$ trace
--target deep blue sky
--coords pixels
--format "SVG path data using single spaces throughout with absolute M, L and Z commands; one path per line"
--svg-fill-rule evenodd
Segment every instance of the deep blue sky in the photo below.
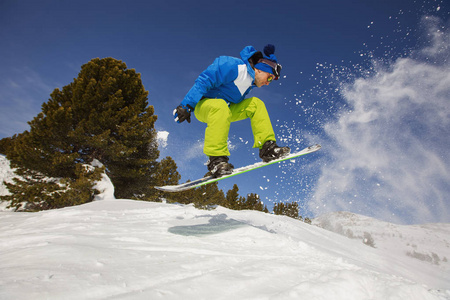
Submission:
M 327 123 L 339 118 L 339 111 L 347 102 L 329 92 L 350 78 L 360 76 L 360 72 L 369 62 L 370 55 L 395 61 L 399 57 L 409 55 L 409 50 L 422 47 L 420 38 L 423 34 L 419 20 L 426 15 L 437 15 L 445 24 L 449 17 L 449 5 L 441 1 L 386 0 L 382 1 L 315 1 L 170 1 L 16 1 L 2 0 L 0 6 L 0 139 L 21 132 L 29 128 L 26 123 L 39 113 L 41 104 L 47 100 L 52 90 L 67 85 L 77 76 L 81 66 L 93 58 L 113 57 L 121 60 L 141 74 L 144 85 L 149 92 L 149 104 L 155 107 L 157 130 L 169 132 L 168 145 L 161 149 L 161 157 L 172 156 L 177 163 L 183 180 L 200 178 L 206 171 L 206 158 L 201 154 L 201 146 L 205 125 L 195 120 L 190 124 L 175 124 L 171 112 L 181 101 L 199 74 L 219 55 L 239 56 L 239 52 L 249 44 L 260 50 L 268 43 L 274 44 L 279 61 L 283 66 L 282 79 L 252 93 L 265 101 L 277 133 L 283 142 L 295 149 L 328 140 L 322 130 Z M 269 207 L 277 201 L 300 201 L 304 215 L 314 216 L 310 202 L 314 200 L 315 187 L 321 171 L 317 167 L 317 163 L 328 156 L 327 145 L 323 145 L 326 150 L 296 161 L 293 167 L 270 167 L 224 181 L 219 185 L 225 192 L 237 182 L 241 190 L 239 194 L 258 193 Z M 249 122 L 243 121 L 231 126 L 230 140 L 234 147 L 230 161 L 237 167 L 258 161 L 257 151 L 250 148 L 252 141 Z M 368 215 L 378 214 L 358 208 L 357 212 Z M 341 72 L 344 79 L 333 76 Z M 351 211 L 351 207 L 339 206 Z

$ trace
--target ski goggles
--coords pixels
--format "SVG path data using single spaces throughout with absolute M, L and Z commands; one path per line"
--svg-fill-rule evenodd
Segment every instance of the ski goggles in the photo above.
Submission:
M 270 60 L 263 58 L 259 60 L 258 63 L 263 63 L 271 67 L 272 68 L 272 72 L 275 77 L 270 79 L 269 80 L 270 76 L 267 81 L 270 82 L 274 79 L 277 80 L 279 79 L 282 66 L 279 64 Z

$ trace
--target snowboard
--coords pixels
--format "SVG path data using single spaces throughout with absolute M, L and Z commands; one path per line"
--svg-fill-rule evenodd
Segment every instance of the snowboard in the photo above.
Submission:
M 212 176 L 208 176 L 192 181 L 177 185 L 155 186 L 155 189 L 166 192 L 179 192 L 184 191 L 195 188 L 218 181 L 238 175 L 244 173 L 274 164 L 284 161 L 293 159 L 313 152 L 318 151 L 322 147 L 318 144 L 316 144 L 299 151 L 269 162 L 260 162 L 250 165 L 238 168 L 233 170 L 231 174 L 226 175 L 216 178 Z

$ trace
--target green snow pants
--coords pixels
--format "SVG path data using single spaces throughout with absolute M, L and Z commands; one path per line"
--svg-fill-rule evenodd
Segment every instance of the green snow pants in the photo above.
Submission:
M 276 141 L 272 125 L 265 105 L 259 98 L 253 97 L 245 99 L 239 103 L 231 103 L 229 106 L 226 101 L 222 99 L 211 99 L 207 98 L 200 101 L 196 106 L 194 112 L 197 119 L 201 122 L 207 123 L 207 127 L 205 131 L 204 152 L 207 156 L 229 156 L 230 154 L 227 145 L 228 135 L 231 122 L 234 122 L 250 118 L 251 122 L 251 126 L 254 138 L 254 148 L 261 148 L 264 143 L 269 140 Z

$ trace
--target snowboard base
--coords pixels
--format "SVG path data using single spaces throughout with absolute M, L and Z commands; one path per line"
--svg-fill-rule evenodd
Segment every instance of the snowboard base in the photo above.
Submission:
M 264 162 L 260 162 L 250 165 L 234 169 L 232 173 L 221 177 L 216 178 L 212 176 L 205 177 L 192 181 L 177 185 L 155 186 L 155 189 L 166 192 L 179 192 L 195 188 L 231 177 L 273 164 L 292 159 L 314 152 L 320 150 L 321 146 L 317 144 L 294 153 L 292 153 L 286 156 L 266 163 Z

